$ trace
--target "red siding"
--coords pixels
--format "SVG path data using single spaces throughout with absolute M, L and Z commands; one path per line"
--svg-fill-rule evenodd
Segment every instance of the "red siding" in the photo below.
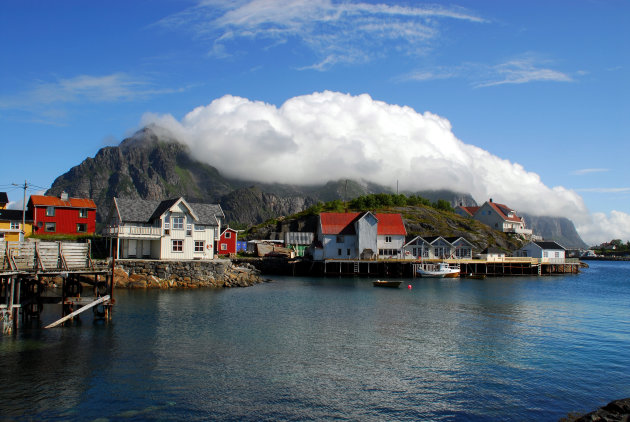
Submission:
M 95 223 L 96 209 L 87 209 L 87 218 L 79 218 L 80 208 L 69 208 L 55 207 L 55 216 L 46 216 L 46 207 L 35 206 L 33 216 L 34 233 L 39 234 L 94 234 L 96 227 Z M 55 232 L 46 232 L 45 227 L 47 222 L 52 222 L 56 224 Z M 87 225 L 85 232 L 77 232 L 77 224 L 82 223 Z
M 221 235 L 216 252 L 219 255 L 227 255 L 236 253 L 237 235 L 236 231 L 232 229 L 225 229 Z M 230 233 L 228 238 L 226 237 L 226 233 Z

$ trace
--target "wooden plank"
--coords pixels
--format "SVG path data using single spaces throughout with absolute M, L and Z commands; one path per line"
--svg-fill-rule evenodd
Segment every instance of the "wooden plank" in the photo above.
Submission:
M 109 295 L 106 295 L 85 306 L 84 306 L 68 315 L 43 328 L 51 328 L 55 327 L 72 318 L 87 310 L 104 302 L 109 301 L 110 297 Z

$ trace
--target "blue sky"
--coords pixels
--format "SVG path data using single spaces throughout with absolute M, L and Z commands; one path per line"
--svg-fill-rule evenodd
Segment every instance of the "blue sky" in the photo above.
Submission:
M 630 48 L 630 1 L 461 1 L 457 2 L 292 0 L 278 1 L 112 1 L 108 2 L 4 0 L 0 5 L 0 84 L 0 137 L 5 153 L 0 172 L 0 190 L 7 190 L 11 201 L 21 200 L 22 191 L 10 185 L 27 181 L 37 187 L 49 187 L 55 178 L 105 145 L 115 145 L 147 122 L 160 122 L 186 139 L 198 156 L 221 169 L 217 151 L 232 147 L 236 158 L 256 169 L 245 153 L 260 145 L 287 150 L 286 166 L 290 168 L 290 153 L 306 162 L 341 139 L 358 148 L 356 156 L 334 162 L 339 168 L 352 167 L 348 173 L 319 171 L 337 177 L 359 177 L 358 168 L 370 174 L 370 165 L 378 164 L 377 180 L 395 186 L 396 177 L 408 188 L 448 185 L 470 190 L 480 203 L 490 196 L 519 210 L 572 217 L 586 241 L 630 240 L 630 183 L 627 172 L 630 143 Z M 337 110 L 336 120 L 307 135 L 302 116 L 336 119 L 329 110 Z M 418 159 L 404 163 L 410 168 L 399 172 L 395 164 L 412 150 Z M 379 123 L 363 135 L 353 128 L 366 120 Z M 228 137 L 236 128 L 245 128 L 236 142 Z M 420 186 L 412 174 L 417 169 L 426 183 Z M 296 180 L 309 180 L 314 174 L 305 170 Z M 401 105 L 411 115 L 398 120 Z M 265 140 L 256 122 L 265 121 Z M 467 166 L 468 178 L 461 178 L 460 166 Z M 229 120 L 219 118 L 229 108 Z M 451 162 L 449 156 L 469 156 Z M 465 179 L 480 179 L 469 186 Z M 352 156 L 351 148 L 340 150 Z

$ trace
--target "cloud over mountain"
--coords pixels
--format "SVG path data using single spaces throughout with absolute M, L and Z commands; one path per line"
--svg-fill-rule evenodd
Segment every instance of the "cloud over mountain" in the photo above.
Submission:
M 326 91 L 292 98 L 279 106 L 228 95 L 212 101 L 209 105 L 196 108 L 179 121 L 170 115 L 145 114 L 143 124 L 155 124 L 169 130 L 179 140 L 189 145 L 195 157 L 212 165 L 230 177 L 297 184 L 316 184 L 346 178 L 369 181 L 395 187 L 397 180 L 402 190 L 448 189 L 471 193 L 476 200 L 482 202 L 491 197 L 520 211 L 535 215 L 567 216 L 574 221 L 581 232 L 590 234 L 586 242 L 596 240 L 598 230 L 592 224 L 603 221 L 601 215 L 595 219 L 589 215 L 582 199 L 576 192 L 559 186 L 547 187 L 537 174 L 527 171 L 520 165 L 498 157 L 476 146 L 467 144 L 456 138 L 447 119 L 429 112 L 419 113 L 410 107 L 394 105 L 375 100 L 366 94 L 356 96 L 335 92 Z

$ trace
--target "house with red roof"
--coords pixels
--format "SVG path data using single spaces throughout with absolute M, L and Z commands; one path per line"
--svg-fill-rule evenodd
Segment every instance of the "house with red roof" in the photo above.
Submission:
M 351 260 L 364 259 L 388 258 L 401 256 L 406 231 L 400 214 L 394 214 L 372 213 L 368 211 L 359 213 L 320 213 L 316 246 L 313 253 L 314 260 L 339 259 L 347 259 Z
M 531 236 L 533 230 L 525 228 L 525 222 L 523 218 L 517 215 L 516 211 L 505 205 L 493 202 L 492 198 L 485 202 L 481 207 L 468 207 L 460 206 L 456 207 L 455 212 L 460 215 L 465 217 L 472 218 L 485 224 L 495 229 L 506 233 L 521 234 Z
M 60 197 L 37 195 L 32 195 L 29 200 L 28 205 L 28 211 L 33 219 L 33 234 L 71 234 L 75 235 L 90 234 L 95 233 L 96 205 L 92 199 L 82 198 L 70 198 L 67 193 L 63 192 Z

